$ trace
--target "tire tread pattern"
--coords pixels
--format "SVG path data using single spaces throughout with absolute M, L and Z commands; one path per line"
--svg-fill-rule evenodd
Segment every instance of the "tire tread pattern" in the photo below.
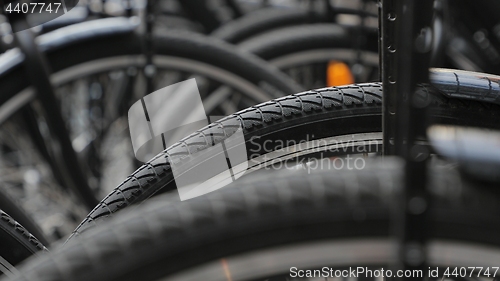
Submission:
M 22 244 L 25 248 L 29 249 L 30 252 L 35 253 L 39 251 L 47 251 L 47 248 L 33 235 L 4 211 L 0 210 L 0 226 L 4 231 L 8 232 L 16 237 L 18 242 Z

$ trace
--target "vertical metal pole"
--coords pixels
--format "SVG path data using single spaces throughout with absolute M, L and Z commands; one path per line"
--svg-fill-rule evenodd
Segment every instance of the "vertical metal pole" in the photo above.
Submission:
M 154 9 L 156 1 L 152 0 L 148 0 L 146 6 L 145 20 L 144 49 L 146 61 L 144 69 L 144 73 L 146 78 L 146 95 L 152 93 L 154 90 L 154 78 L 156 74 L 156 67 L 153 62 L 154 49 L 153 42 L 153 32 L 155 17 Z
M 395 58 L 395 36 L 397 25 L 400 20 L 397 18 L 395 9 L 396 7 L 395 0 L 380 0 L 379 12 L 380 40 L 379 48 L 380 64 L 381 69 L 380 73 L 384 91 L 383 106 L 383 149 L 384 155 L 396 155 L 396 146 L 395 142 L 396 134 L 396 116 L 397 92 L 396 87 L 397 71 L 394 64 Z
M 432 22 L 433 0 L 382 0 L 380 21 L 381 25 L 381 42 L 380 46 L 382 73 L 384 92 L 383 118 L 384 138 L 384 154 L 389 155 L 397 155 L 405 158 L 405 186 L 402 203 L 396 214 L 398 218 L 395 222 L 395 227 L 399 241 L 399 247 L 400 261 L 397 267 L 410 275 L 395 279 L 402 279 L 423 280 L 427 273 L 425 246 L 428 229 L 426 221 L 429 198 L 426 187 L 427 178 L 426 165 L 429 154 L 427 147 L 419 144 L 416 140 L 425 136 L 427 123 L 426 116 L 426 109 L 430 103 L 426 92 L 417 88 L 418 83 L 428 83 L 428 71 L 432 46 Z M 414 275 L 418 273 L 423 275 Z

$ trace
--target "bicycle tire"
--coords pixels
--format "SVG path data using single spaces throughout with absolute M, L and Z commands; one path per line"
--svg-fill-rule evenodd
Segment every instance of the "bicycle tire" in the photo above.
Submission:
M 212 32 L 211 36 L 233 44 L 237 44 L 244 40 L 260 33 L 284 26 L 321 22 L 326 21 L 326 17 L 317 13 L 311 13 L 307 11 L 296 9 L 264 8 L 250 13 L 238 19 L 228 22 Z
M 143 201 L 160 191 L 170 191 L 176 188 L 170 163 L 180 163 L 189 169 L 203 163 L 206 151 L 235 132 L 235 124 L 240 124 L 245 138 L 245 144 L 249 157 L 261 156 L 283 146 L 288 140 L 293 140 L 295 144 L 305 140 L 320 139 L 335 136 L 350 136 L 354 134 L 381 132 L 382 84 L 372 83 L 320 89 L 316 91 L 309 91 L 281 98 L 248 108 L 218 121 L 194 133 L 168 148 L 138 169 L 101 201 L 89 214 L 75 230 L 68 240 L 126 207 Z M 442 123 L 498 128 L 500 113 L 498 105 L 451 98 L 425 87 L 423 92 L 429 93 L 430 103 L 434 109 L 433 116 Z M 433 77 L 434 87 L 451 89 L 449 83 L 455 83 L 454 88 L 459 94 L 464 85 L 459 84 L 462 79 L 468 82 L 469 86 L 476 84 L 483 85 L 495 81 L 476 77 L 476 73 L 463 72 L 457 73 L 450 71 L 441 73 L 435 71 Z M 489 88 L 489 92 L 483 88 L 481 93 L 498 96 L 500 91 Z M 266 149 L 264 141 L 269 140 L 283 140 L 271 142 L 271 147 Z M 207 141 L 206 135 L 216 136 L 215 142 Z M 450 72 L 452 76 L 457 79 L 450 80 Z M 468 86 L 464 90 L 471 91 Z
M 0 209 L 0 276 L 2 273 L 8 277 L 15 273 L 15 266 L 32 255 L 42 251 L 47 251 L 44 245 L 34 236 L 25 229 L 22 225 L 17 222 L 4 211 Z
M 108 18 L 73 25 L 39 36 L 37 40 L 40 50 L 46 55 L 53 73 L 57 72 L 82 63 L 106 57 L 143 54 L 140 36 L 136 31 L 137 23 L 135 19 L 117 18 Z M 300 91 L 300 87 L 275 68 L 268 65 L 257 57 L 239 52 L 234 47 L 218 40 L 195 33 L 176 30 L 166 33 L 155 34 L 155 53 L 181 57 L 202 62 L 214 66 L 245 78 L 256 85 L 271 87 L 272 90 L 267 90 L 268 94 L 278 96 Z M 16 48 L 8 51 L 0 57 L 0 83 L 5 94 L 0 99 L 0 105 L 27 87 L 25 81 L 29 81 L 22 68 L 22 56 Z
M 2 190 L 0 188 L 0 209 L 8 214 L 16 221 L 22 225 L 33 235 L 44 245 L 49 245 L 49 241 L 37 224 L 28 216 L 24 210 L 15 203 L 13 198 L 12 198 Z
M 323 265 L 335 268 L 366 266 L 386 267 L 397 258 L 391 234 L 392 209 L 398 204 L 403 180 L 402 164 L 399 159 L 387 158 L 382 162 L 368 163 L 363 170 L 322 171 L 309 174 L 302 172 L 267 174 L 218 192 L 180 204 L 172 204 L 170 196 L 164 195 L 133 211 L 121 214 L 114 219 L 45 256 L 26 264 L 14 280 L 44 280 L 48 275 L 53 281 L 78 280 L 201 280 L 222 280 L 230 274 L 229 280 L 261 280 L 288 272 L 294 267 L 305 269 L 321 269 Z M 428 236 L 432 242 L 427 249 L 430 266 L 495 266 L 500 254 L 500 244 L 498 240 L 498 197 L 478 190 L 463 182 L 456 171 L 432 166 L 428 172 L 432 204 L 428 205 Z

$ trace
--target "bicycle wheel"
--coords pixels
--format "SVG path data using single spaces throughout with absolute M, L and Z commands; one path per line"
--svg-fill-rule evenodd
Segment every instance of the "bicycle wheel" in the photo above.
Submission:
M 244 40 L 263 32 L 286 26 L 303 24 L 326 21 L 326 16 L 316 13 L 311 13 L 305 10 L 293 9 L 265 8 L 250 13 L 236 20 L 227 23 L 212 32 L 211 35 L 212 36 L 233 44 L 237 44 Z
M 301 171 L 268 174 L 206 196 L 174 205 L 169 196 L 163 196 L 131 212 L 121 214 L 106 224 L 70 242 L 66 247 L 55 250 L 44 257 L 32 261 L 21 269 L 21 274 L 12 280 L 41 280 L 48 275 L 53 280 L 259 280 L 295 280 L 300 270 L 322 270 L 323 266 L 333 270 L 344 270 L 350 267 L 374 270 L 386 269 L 397 259 L 396 242 L 391 235 L 392 208 L 397 204 L 403 184 L 401 162 L 394 158 L 387 158 L 383 161 L 368 162 L 363 170 L 316 171 L 310 174 Z M 500 255 L 498 205 L 498 197 L 478 190 L 460 180 L 456 171 L 432 166 L 429 171 L 432 200 L 429 206 L 429 243 L 425 249 L 431 269 L 454 266 L 463 267 L 473 266 L 496 267 Z M 304 280 L 323 280 L 332 276 L 316 275 Z M 421 272 L 422 276 L 428 276 L 428 272 Z
M 176 190 L 176 185 L 171 165 L 175 164 L 180 170 L 187 171 L 204 165 L 211 159 L 224 152 L 216 149 L 216 145 L 230 137 L 241 127 L 245 140 L 239 143 L 233 143 L 232 147 L 226 144 L 226 149 L 246 149 L 248 160 L 241 164 L 245 168 L 240 172 L 244 174 L 286 161 L 300 161 L 319 154 L 325 157 L 362 153 L 376 153 L 380 151 L 381 139 L 381 118 L 382 88 L 380 84 L 373 83 L 320 89 L 281 98 L 252 107 L 222 119 L 187 137 L 168 148 L 137 170 L 102 200 L 75 230 L 70 239 L 86 229 L 132 204 L 142 202 L 156 193 Z M 422 92 L 432 107 L 431 113 L 437 123 L 499 128 L 500 111 L 497 105 L 472 101 L 487 96 L 498 97 L 500 93 L 495 89 L 487 87 L 489 81 L 493 81 L 493 77 L 487 78 L 478 73 L 446 71 L 433 71 L 433 86 L 446 92 L 438 92 L 432 87 L 422 88 Z M 451 90 L 455 93 L 462 93 L 470 100 L 447 98 Z M 215 135 L 215 140 L 205 137 Z M 226 178 L 233 176 L 226 174 Z
M 137 25 L 134 19 L 113 18 L 83 23 L 59 29 L 38 38 L 39 47 L 45 53 L 54 74 L 51 78 L 62 103 L 63 113 L 68 125 L 75 150 L 79 151 L 89 179 L 89 185 L 96 189 L 103 184 L 113 188 L 118 184 L 117 180 L 133 171 L 134 165 L 127 128 L 126 112 L 133 101 L 146 94 L 142 86 L 144 79 L 140 69 L 144 67 L 145 59 L 142 54 L 141 35 L 135 32 Z M 278 71 L 257 58 L 237 52 L 235 48 L 200 35 L 180 32 L 171 32 L 155 36 L 156 55 L 154 59 L 157 70 L 155 86 L 159 88 L 193 77 L 197 78 L 200 93 L 207 103 L 204 110 L 211 115 L 225 115 L 259 102 L 300 89 L 296 84 Z M 59 181 L 52 173 L 58 171 L 43 163 L 44 159 L 37 150 L 37 143 L 46 143 L 49 148 L 52 140 L 43 133 L 44 122 L 42 109 L 33 128 L 40 131 L 40 142 L 32 143 L 23 123 L 22 109 L 30 106 L 39 110 L 33 89 L 26 83 L 27 78 L 22 65 L 22 55 L 14 48 L 0 57 L 0 85 L 2 89 L 0 119 L 4 133 L 0 135 L 4 144 L 2 161 L 5 173 L 9 172 L 10 177 L 2 176 L 12 195 L 26 203 L 31 198 L 27 191 L 34 189 L 48 195 L 49 200 L 40 201 L 38 211 L 32 213 L 38 222 L 46 221 L 41 226 L 46 232 L 55 227 L 61 228 L 55 236 L 59 238 L 74 229 L 74 225 L 87 213 L 63 192 L 53 192 Z M 60 214 L 49 220 L 40 219 L 55 213 Z M 55 206 L 56 211 L 47 210 L 46 206 Z M 104 188 L 99 190 L 104 195 L 109 192 Z M 211 95 L 218 90 L 219 95 Z
M 15 266 L 24 260 L 40 251 L 48 251 L 43 244 L 37 240 L 37 238 L 30 233 L 21 225 L 12 218 L 6 213 L 0 209 L 0 276 L 2 275 L 11 276 L 16 273 Z
M 343 76 L 348 75 L 351 81 L 347 84 L 376 81 L 379 79 L 378 68 L 378 33 L 376 28 L 347 27 L 333 24 L 310 24 L 283 28 L 263 33 L 240 43 L 238 47 L 245 51 L 252 53 L 268 61 L 283 71 L 300 84 L 307 89 L 329 86 L 342 85 L 335 78 L 335 73 L 328 73 L 335 70 L 331 65 L 340 63 L 349 68 Z

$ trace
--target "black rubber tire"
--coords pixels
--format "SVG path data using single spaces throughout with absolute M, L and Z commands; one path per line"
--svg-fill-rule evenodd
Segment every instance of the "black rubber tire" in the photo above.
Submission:
M 8 214 L 16 221 L 22 225 L 44 245 L 49 245 L 49 241 L 43 233 L 37 224 L 28 216 L 24 210 L 15 203 L 13 198 L 12 198 L 2 190 L 0 188 L 0 209 Z
M 256 55 L 266 60 L 270 60 L 293 53 L 321 49 L 352 49 L 357 45 L 361 51 L 369 51 L 374 53 L 378 53 L 378 30 L 366 28 L 362 30 L 356 27 L 348 27 L 332 24 L 309 24 L 283 28 L 263 33 L 242 42 L 237 46 L 241 49 Z M 363 42 L 357 42 L 359 34 L 362 34 Z
M 402 183 L 402 163 L 393 158 L 387 158 L 382 162 L 368 163 L 363 170 L 317 171 L 309 175 L 303 171 L 267 174 L 244 183 L 179 204 L 173 204 L 167 194 L 131 212 L 127 212 L 72 241 L 65 248 L 59 248 L 21 268 L 21 275 L 11 280 L 51 280 L 55 281 L 78 280 L 112 281 L 143 280 L 158 280 L 183 270 L 190 273 L 194 267 L 208 264 L 212 261 L 218 262 L 213 272 L 224 274 L 219 259 L 228 259 L 261 250 L 269 252 L 296 246 L 304 248 L 303 244 L 316 243 L 317 248 L 330 241 L 364 241 L 372 239 L 388 239 L 391 234 L 392 209 L 399 200 Z M 500 206 L 498 197 L 473 189 L 461 180 L 456 171 L 434 167 L 429 170 L 431 201 L 429 208 L 428 235 L 432 241 L 446 240 L 467 245 L 482 244 L 483 249 L 498 250 L 500 245 L 498 238 L 500 219 L 498 215 Z M 390 258 L 386 256 L 386 260 L 370 260 L 378 266 L 384 267 Z M 286 274 L 295 264 L 288 264 L 279 269 Z M 260 268 L 252 263 L 251 272 L 261 274 Z M 296 255 L 295 261 L 302 259 L 310 260 L 311 256 Z M 349 266 L 344 259 L 339 258 L 340 266 Z M 269 265 L 269 259 L 263 259 L 258 265 Z M 444 260 L 438 262 L 440 266 L 448 266 Z M 254 276 L 246 280 L 258 280 L 259 276 Z M 365 266 L 363 263 L 351 266 Z M 327 264 L 333 267 L 337 264 Z
M 250 13 L 238 19 L 228 22 L 212 32 L 211 35 L 212 36 L 230 43 L 237 44 L 246 39 L 263 32 L 286 26 L 303 24 L 321 22 L 326 22 L 326 16 L 316 13 L 311 13 L 305 10 L 293 9 L 265 8 Z
M 170 163 L 182 163 L 181 166 L 191 168 L 201 164 L 210 154 L 210 148 L 233 134 L 241 126 L 245 140 L 244 144 L 249 157 L 255 157 L 282 147 L 289 141 L 296 143 L 329 137 L 362 133 L 381 132 L 382 85 L 376 83 L 326 88 L 313 91 L 313 90 L 273 100 L 241 111 L 218 121 L 194 133 L 168 148 L 137 170 L 102 200 L 89 214 L 75 230 L 69 239 L 95 224 L 132 204 L 139 203 L 159 192 L 174 191 L 176 187 Z M 438 123 L 496 128 L 500 128 L 500 109 L 498 105 L 450 98 L 430 87 L 423 90 L 429 94 L 428 98 L 432 107 L 431 114 Z M 457 94 L 463 90 L 469 92 L 474 84 L 481 85 L 485 83 L 484 79 L 474 78 L 470 73 L 436 72 L 433 78 L 436 87 L 455 90 Z M 489 88 L 489 92 L 483 88 L 479 93 L 483 96 L 500 97 L 500 90 Z M 214 143 L 208 141 L 206 136 L 216 136 Z M 270 146 L 264 146 L 267 140 L 272 140 Z M 469 82 L 465 86 L 460 84 L 461 80 Z M 450 76 L 456 79 L 451 81 Z
M 34 236 L 5 212 L 0 209 L 0 276 L 2 275 L 2 271 L 6 270 L 11 273 L 13 273 L 10 268 L 6 268 L 2 261 L 3 260 L 7 261 L 11 266 L 15 266 L 29 257 L 38 252 L 47 250 L 43 244 Z

